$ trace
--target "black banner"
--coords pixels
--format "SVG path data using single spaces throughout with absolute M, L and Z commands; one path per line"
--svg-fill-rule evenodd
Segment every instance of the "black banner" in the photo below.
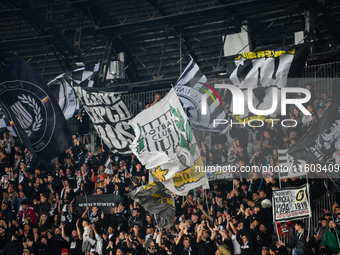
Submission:
M 77 196 L 76 199 L 76 207 L 77 213 L 78 215 L 82 215 L 86 209 L 87 205 L 89 207 L 98 206 L 100 212 L 103 211 L 105 215 L 106 214 L 110 214 L 110 209 L 111 207 L 115 207 L 117 206 L 116 201 L 116 195 L 114 194 L 105 194 L 101 195 L 97 195 L 87 196 L 87 204 L 86 201 L 85 196 Z
M 129 147 L 135 137 L 133 129 L 127 122 L 132 118 L 131 114 L 125 104 L 121 99 L 120 95 L 112 91 L 111 88 L 105 89 L 92 88 L 75 86 L 74 89 L 79 99 L 83 105 L 91 120 L 95 129 L 100 135 L 104 142 L 113 153 L 117 153 L 125 155 L 133 153 Z
M 24 145 L 32 154 L 37 156 L 42 160 L 47 162 L 72 146 L 71 135 L 62 111 L 49 88 L 35 70 L 24 60 L 17 56 L 15 60 L 10 64 L 0 78 L 0 101 L 1 107 L 14 130 L 21 140 Z
M 299 159 L 309 162 L 314 163 L 334 163 L 333 153 L 340 150 L 340 138 L 339 134 L 340 126 L 340 102 L 339 98 L 340 92 L 340 81 L 337 79 L 333 81 L 332 88 L 332 98 L 331 105 L 325 109 L 322 115 L 306 134 L 295 144 L 292 145 L 288 151 L 288 154 Z M 324 171 L 331 175 L 334 171 Z M 334 176 L 334 177 L 338 175 L 338 170 Z

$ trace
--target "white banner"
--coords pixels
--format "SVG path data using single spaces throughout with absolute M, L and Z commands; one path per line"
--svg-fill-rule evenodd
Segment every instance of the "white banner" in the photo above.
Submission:
M 151 170 L 151 173 L 156 181 L 163 182 L 164 185 L 173 192 L 179 195 L 185 195 L 191 189 L 208 183 L 205 173 L 201 171 L 196 171 L 196 165 L 203 169 L 203 162 L 200 156 L 200 152 L 188 121 L 178 98 L 173 88 L 164 98 L 153 106 L 141 112 L 132 120 L 129 123 L 134 129 L 136 137 L 130 147 L 132 151 L 146 168 Z
M 273 196 L 272 200 L 273 210 L 273 216 L 274 222 L 284 222 L 296 219 L 306 218 L 307 217 L 311 217 L 311 211 L 306 185 L 302 186 L 273 190 Z

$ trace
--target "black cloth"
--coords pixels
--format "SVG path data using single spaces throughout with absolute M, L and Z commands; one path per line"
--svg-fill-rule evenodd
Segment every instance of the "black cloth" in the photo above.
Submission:
M 23 247 L 21 243 L 17 240 L 15 240 L 6 244 L 3 250 L 2 251 L 2 255 L 22 255 Z

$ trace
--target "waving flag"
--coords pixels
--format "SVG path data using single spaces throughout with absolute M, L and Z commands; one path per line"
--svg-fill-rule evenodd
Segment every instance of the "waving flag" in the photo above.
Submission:
M 151 213 L 156 215 L 157 220 L 158 228 L 165 228 L 173 226 L 174 222 L 175 214 L 175 209 L 172 195 L 170 191 L 166 189 L 162 183 L 150 183 L 150 184 L 138 187 L 126 195 L 135 201 L 145 208 L 145 210 Z
M 301 139 L 288 150 L 289 154 L 298 159 L 304 160 L 313 163 L 334 163 L 333 153 L 340 150 L 340 102 L 339 98 L 340 94 L 340 84 L 339 80 L 334 80 L 332 87 L 332 94 L 331 105 L 325 109 L 321 117 Z M 331 174 L 331 172 L 326 170 L 327 174 Z
M 47 84 L 56 97 L 59 103 L 59 105 L 63 112 L 66 119 L 71 119 L 74 115 L 75 111 L 79 109 L 79 102 L 77 98 L 74 90 L 72 86 L 78 85 L 78 84 L 82 83 L 82 86 L 87 87 L 93 87 L 94 81 L 93 77 L 96 72 L 98 72 L 99 66 L 97 63 L 95 66 L 87 69 L 85 67 L 77 69 L 72 72 L 64 73 L 58 76 Z
M 208 185 L 206 174 L 200 169 L 203 169 L 203 162 L 200 156 L 199 149 L 189 123 L 182 108 L 174 89 L 172 89 L 164 98 L 153 106 L 139 113 L 129 124 L 133 126 L 136 135 L 135 139 L 130 147 L 132 151 L 146 168 L 150 170 L 155 181 L 163 183 L 166 188 L 179 195 L 186 195 L 190 189 L 203 185 Z
M 42 79 L 30 65 L 18 56 L 8 67 L 0 78 L 0 101 L 1 107 L 15 132 L 20 138 L 25 147 L 34 155 L 45 161 L 49 160 L 63 152 L 72 146 L 71 135 L 63 114 L 58 104 L 49 88 Z
M 278 106 L 272 116 L 274 117 L 281 111 L 280 106 L 281 91 L 280 88 L 288 86 L 295 86 L 292 80 L 288 83 L 288 78 L 295 78 L 300 76 L 305 63 L 307 59 L 309 49 L 307 44 L 283 47 L 267 46 L 256 48 L 254 52 L 243 53 L 237 56 L 235 60 L 236 67 L 230 76 L 232 84 L 242 89 L 246 99 L 247 97 L 247 89 L 253 89 L 253 106 L 259 110 L 267 110 L 271 108 L 273 99 L 272 92 L 273 87 L 279 88 L 277 96 L 278 102 Z M 245 114 L 242 118 L 248 115 L 249 111 L 247 103 L 245 99 Z
M 177 81 L 174 88 L 182 104 L 191 125 L 194 129 L 205 131 L 218 132 L 225 133 L 228 129 L 228 125 L 218 125 L 214 126 L 214 119 L 226 119 L 227 116 L 223 109 L 221 97 L 212 85 L 207 84 L 207 79 L 192 58 L 191 60 Z M 202 98 L 205 106 L 203 111 L 202 106 Z
M 132 117 L 124 102 L 121 99 L 120 95 L 112 91 L 112 88 L 105 89 L 74 86 L 74 89 L 85 110 L 88 114 L 96 130 L 100 135 L 106 145 L 111 149 L 113 153 L 125 154 L 131 154 L 131 151 L 129 147 L 135 137 L 132 129 L 129 125 L 128 122 Z

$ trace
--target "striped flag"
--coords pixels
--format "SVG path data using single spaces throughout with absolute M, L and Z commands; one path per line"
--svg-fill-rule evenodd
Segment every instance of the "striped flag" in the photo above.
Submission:
M 79 101 L 76 96 L 74 89 L 72 87 L 80 84 L 84 87 L 93 87 L 95 80 L 94 78 L 96 73 L 99 69 L 99 63 L 89 68 L 85 68 L 85 67 L 77 69 L 71 72 L 61 74 L 54 79 L 48 83 L 48 85 L 58 101 L 59 105 L 63 112 L 66 119 L 72 118 L 75 112 L 75 111 L 79 109 Z
M 177 81 L 174 88 L 188 118 L 190 123 L 194 129 L 198 130 L 216 132 L 225 133 L 228 129 L 228 125 L 224 124 L 217 125 L 214 128 L 214 119 L 226 119 L 227 116 L 222 106 L 222 101 L 218 92 L 212 85 L 207 84 L 207 79 L 192 58 L 191 60 Z M 206 106 L 204 111 L 202 113 L 202 105 Z

